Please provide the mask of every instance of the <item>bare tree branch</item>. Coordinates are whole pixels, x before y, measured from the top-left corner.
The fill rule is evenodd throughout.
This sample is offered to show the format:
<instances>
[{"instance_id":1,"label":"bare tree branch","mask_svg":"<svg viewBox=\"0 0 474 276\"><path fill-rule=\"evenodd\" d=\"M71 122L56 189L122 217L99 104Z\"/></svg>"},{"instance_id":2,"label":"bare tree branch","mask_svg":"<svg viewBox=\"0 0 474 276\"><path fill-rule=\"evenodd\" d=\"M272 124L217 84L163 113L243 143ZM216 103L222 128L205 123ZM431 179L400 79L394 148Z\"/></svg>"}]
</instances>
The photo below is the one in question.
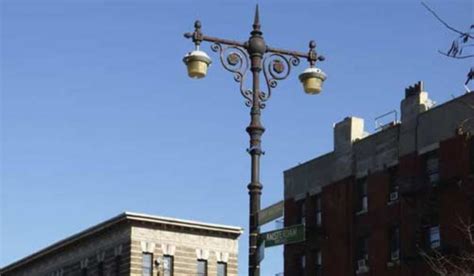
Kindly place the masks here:
<instances>
[{"instance_id":1,"label":"bare tree branch","mask_svg":"<svg viewBox=\"0 0 474 276\"><path fill-rule=\"evenodd\" d=\"M426 3L422 2L421 3L429 12L433 14L433 16L441 22L444 26L452 31L457 33L463 36L466 36L472 39L474 39L474 35L473 37L470 33L466 32L459 31L459 30L453 27L452 27L441 18L440 18L436 12L429 7Z\"/></svg>"},{"instance_id":2,"label":"bare tree branch","mask_svg":"<svg viewBox=\"0 0 474 276\"><path fill-rule=\"evenodd\" d=\"M437 249L431 249L428 251L421 249L419 251L420 256L424 259L426 263L434 273L440 276L467 276L474 275L474 225L469 217L466 222L458 216L460 223L456 227L465 238L467 242L464 248L456 254L452 254L448 255Z\"/></svg>"},{"instance_id":3,"label":"bare tree branch","mask_svg":"<svg viewBox=\"0 0 474 276\"><path fill-rule=\"evenodd\" d=\"M467 79L465 83L466 86L473 78L474 80L474 67L471 67L471 68L468 74L467 75Z\"/></svg>"},{"instance_id":4,"label":"bare tree branch","mask_svg":"<svg viewBox=\"0 0 474 276\"><path fill-rule=\"evenodd\" d=\"M421 4L439 21L447 28L455 33L459 34L459 37L453 40L451 46L447 52L445 52L438 50L439 53L445 56L455 59L461 59L474 58L474 54L463 54L463 50L470 47L474 47L474 44L468 43L474 39L474 34L472 33L474 29L474 24L471 25L468 31L464 32L457 29L451 26L445 21L432 9L424 2L422 0ZM468 74L467 79L465 83L465 86L472 80L474 79L474 72L472 68Z\"/></svg>"},{"instance_id":5,"label":"bare tree branch","mask_svg":"<svg viewBox=\"0 0 474 276\"><path fill-rule=\"evenodd\" d=\"M473 58L474 56L474 54L472 55L461 56L451 55L447 53L443 52L439 50L438 51L439 53L446 56L451 58L460 59Z\"/></svg>"}]
</instances>

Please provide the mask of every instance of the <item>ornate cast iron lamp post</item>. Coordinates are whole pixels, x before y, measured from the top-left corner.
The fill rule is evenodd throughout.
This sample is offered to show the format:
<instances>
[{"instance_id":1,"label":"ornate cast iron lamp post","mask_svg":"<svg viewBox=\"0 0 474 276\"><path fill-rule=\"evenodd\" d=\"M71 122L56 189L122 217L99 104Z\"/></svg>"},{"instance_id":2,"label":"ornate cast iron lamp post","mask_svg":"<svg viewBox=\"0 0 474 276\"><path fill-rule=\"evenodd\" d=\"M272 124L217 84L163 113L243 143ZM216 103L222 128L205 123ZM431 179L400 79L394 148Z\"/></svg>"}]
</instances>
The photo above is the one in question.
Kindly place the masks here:
<instances>
[{"instance_id":1,"label":"ornate cast iron lamp post","mask_svg":"<svg viewBox=\"0 0 474 276\"><path fill-rule=\"evenodd\" d=\"M240 84L240 91L245 100L245 104L251 108L250 114L251 120L249 125L246 129L250 137L250 146L247 150L251 157L251 180L247 187L249 192L250 199L249 222L249 276L260 276L258 244L259 229L258 220L258 213L260 209L260 199L263 187L260 181L260 156L264 153L261 148L261 137L265 130L260 120L261 110L265 108L265 103L271 96L271 90L277 86L277 82L288 77L292 68L300 64L300 58L307 59L310 65L299 77L307 94L316 94L320 92L322 84L327 77L321 70L315 67L316 61L323 61L324 57L317 54L315 50L316 45L314 41L309 42L309 49L308 53L274 48L267 45L262 36L261 26L259 20L259 13L257 4L253 26L249 40L243 43L237 41L207 36L202 33L200 20L194 23L195 31L184 34L185 38L192 39L196 47L195 51L188 53L183 60L187 66L189 76L193 78L203 78L206 74L211 61L208 55L199 49L203 41L212 42L211 49L218 54L224 68L234 74L234 80ZM247 89L245 85L246 75L250 69L252 76L252 89ZM261 91L259 78L262 70L266 83L266 91Z\"/></svg>"}]
</instances>

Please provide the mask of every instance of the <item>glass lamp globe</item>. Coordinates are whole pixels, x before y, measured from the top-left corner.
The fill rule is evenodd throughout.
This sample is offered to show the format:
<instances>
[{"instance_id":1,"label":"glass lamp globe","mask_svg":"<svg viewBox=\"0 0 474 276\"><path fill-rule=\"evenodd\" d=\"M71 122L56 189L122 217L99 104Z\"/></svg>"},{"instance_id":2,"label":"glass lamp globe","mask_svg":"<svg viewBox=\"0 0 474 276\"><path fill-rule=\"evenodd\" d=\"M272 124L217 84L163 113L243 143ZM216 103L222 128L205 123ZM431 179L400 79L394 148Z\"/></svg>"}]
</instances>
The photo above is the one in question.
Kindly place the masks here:
<instances>
[{"instance_id":1,"label":"glass lamp globe","mask_svg":"<svg viewBox=\"0 0 474 276\"><path fill-rule=\"evenodd\" d=\"M320 69L318 68L310 67L303 71L299 76L300 81L302 82L305 93L310 94L317 94L321 92L323 83L326 79L327 77L325 73Z\"/></svg>"},{"instance_id":2,"label":"glass lamp globe","mask_svg":"<svg viewBox=\"0 0 474 276\"><path fill-rule=\"evenodd\" d=\"M187 67L187 69L189 77L194 78L202 78L206 76L207 72L209 66L212 62L208 55L205 52L198 50L197 50L187 53L183 59L183 60Z\"/></svg>"}]
</instances>

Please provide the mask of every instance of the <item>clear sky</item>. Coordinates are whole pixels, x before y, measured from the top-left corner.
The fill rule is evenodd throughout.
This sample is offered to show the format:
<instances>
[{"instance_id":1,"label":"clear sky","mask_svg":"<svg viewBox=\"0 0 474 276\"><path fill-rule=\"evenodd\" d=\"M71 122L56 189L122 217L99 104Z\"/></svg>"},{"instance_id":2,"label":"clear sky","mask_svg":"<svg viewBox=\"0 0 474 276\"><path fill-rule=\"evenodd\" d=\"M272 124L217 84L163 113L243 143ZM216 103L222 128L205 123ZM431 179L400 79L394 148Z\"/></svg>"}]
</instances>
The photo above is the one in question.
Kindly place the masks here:
<instances>
[{"instance_id":1,"label":"clear sky","mask_svg":"<svg viewBox=\"0 0 474 276\"><path fill-rule=\"evenodd\" d=\"M249 123L248 110L230 73L224 70L207 44L202 47L215 60L207 78L198 81L187 78L182 56L194 47L182 34L193 29L194 19L201 18L204 34L245 41L251 29L255 1L63 0L0 0L1 6L1 174L1 267L52 243L127 210L151 214L248 227L248 197L246 189L249 179L248 136L244 129ZM437 49L447 49L455 35L446 29L416 1L269 1L260 1L262 30L268 44L277 47L306 51L309 39L316 39L319 52L328 58L320 66L329 76L320 96L308 96L303 93L297 75L308 66L304 60L286 81L280 82L263 113L263 122L267 130L263 137L263 148L266 152L262 159L263 207L283 198L283 171L333 149L332 124L350 115L365 118L367 131L373 131L374 117L399 107L405 88L421 79L433 99L439 103L461 94L471 60L451 60L438 54ZM431 7L455 27L466 30L473 21L473 2L469 0L428 1ZM283 270L281 246L267 250L261 275L272 275ZM240 239L239 271L242 276L247 274L247 231Z\"/></svg>"}]
</instances>

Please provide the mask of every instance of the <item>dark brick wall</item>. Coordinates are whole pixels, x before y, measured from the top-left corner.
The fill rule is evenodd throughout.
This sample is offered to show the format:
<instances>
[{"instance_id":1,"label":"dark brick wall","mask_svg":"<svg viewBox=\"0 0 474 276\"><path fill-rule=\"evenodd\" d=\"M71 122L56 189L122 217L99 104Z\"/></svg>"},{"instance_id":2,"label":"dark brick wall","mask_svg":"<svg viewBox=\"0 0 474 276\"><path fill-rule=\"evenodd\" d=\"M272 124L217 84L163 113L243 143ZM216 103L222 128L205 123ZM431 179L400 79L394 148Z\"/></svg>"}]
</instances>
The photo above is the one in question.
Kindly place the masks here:
<instances>
[{"instance_id":1,"label":"dark brick wall","mask_svg":"<svg viewBox=\"0 0 474 276\"><path fill-rule=\"evenodd\" d=\"M353 178L347 178L330 185L324 187L322 193L322 205L323 215L322 225L324 230L324 234L326 239L322 249L323 261L323 275L349 275L353 267L353 250L340 250L340 248L352 248L353 241L352 232L352 221L354 209L354 203L352 195L355 182ZM339 260L336 262L333 260Z\"/></svg>"},{"instance_id":2,"label":"dark brick wall","mask_svg":"<svg viewBox=\"0 0 474 276\"><path fill-rule=\"evenodd\" d=\"M303 271L301 270L300 259L303 254L305 254L305 244L299 243L294 244L290 244L285 246L284 257L284 263L285 271L290 271L296 275L303 275ZM301 216L301 205L304 201L300 200L298 202L292 199L285 201L285 213L284 226L286 227L298 224Z\"/></svg>"},{"instance_id":3,"label":"dark brick wall","mask_svg":"<svg viewBox=\"0 0 474 276\"><path fill-rule=\"evenodd\" d=\"M466 234L459 229L469 220L474 221L474 185L473 176L470 170L470 162L474 159L474 155L470 148L474 139L469 140L464 136L457 136L455 138L442 142L440 148L440 152L441 160L440 164L441 168L441 177L442 185L440 188L440 216L439 214L441 239L443 241L443 247L449 252L454 252L463 247L466 242Z\"/></svg>"}]
</instances>

